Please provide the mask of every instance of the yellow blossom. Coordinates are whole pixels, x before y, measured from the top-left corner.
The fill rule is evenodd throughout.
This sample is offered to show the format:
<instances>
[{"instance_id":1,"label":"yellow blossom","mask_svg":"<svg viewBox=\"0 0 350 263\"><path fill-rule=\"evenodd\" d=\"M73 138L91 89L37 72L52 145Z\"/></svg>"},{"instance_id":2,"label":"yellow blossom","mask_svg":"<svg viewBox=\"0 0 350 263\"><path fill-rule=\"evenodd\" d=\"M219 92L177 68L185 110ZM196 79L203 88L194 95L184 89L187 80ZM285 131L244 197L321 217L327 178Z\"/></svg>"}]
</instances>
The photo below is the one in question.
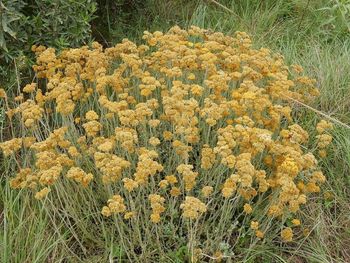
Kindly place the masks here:
<instances>
[{"instance_id":1,"label":"yellow blossom","mask_svg":"<svg viewBox=\"0 0 350 263\"><path fill-rule=\"evenodd\" d=\"M149 120L148 123L151 127L155 128L156 127L160 124L160 120L156 119L151 119L153 120Z\"/></svg>"},{"instance_id":2,"label":"yellow blossom","mask_svg":"<svg viewBox=\"0 0 350 263\"><path fill-rule=\"evenodd\" d=\"M150 218L153 223L159 223L161 219L160 216L160 214L156 213L152 213L154 214L151 214Z\"/></svg>"},{"instance_id":3,"label":"yellow blossom","mask_svg":"<svg viewBox=\"0 0 350 263\"><path fill-rule=\"evenodd\" d=\"M165 210L165 208L163 205L165 201L165 199L159 195L155 194L150 194L148 198L151 204L152 212L150 218L153 223L159 223L161 218L160 219L161 212L162 214Z\"/></svg>"},{"instance_id":4,"label":"yellow blossom","mask_svg":"<svg viewBox=\"0 0 350 263\"><path fill-rule=\"evenodd\" d=\"M251 221L250 227L252 228L250 229L257 230L258 230L259 226L259 223L256 221Z\"/></svg>"},{"instance_id":5,"label":"yellow blossom","mask_svg":"<svg viewBox=\"0 0 350 263\"><path fill-rule=\"evenodd\" d=\"M209 186L204 186L201 191L202 195L205 197L209 197L213 191L213 187Z\"/></svg>"},{"instance_id":6,"label":"yellow blossom","mask_svg":"<svg viewBox=\"0 0 350 263\"><path fill-rule=\"evenodd\" d=\"M205 204L203 203L198 199L194 197L190 196L186 196L185 201L180 205L180 209L184 210L183 211L183 216L186 218L193 219L197 219L202 213L206 212L207 209Z\"/></svg>"},{"instance_id":7,"label":"yellow blossom","mask_svg":"<svg viewBox=\"0 0 350 263\"><path fill-rule=\"evenodd\" d=\"M167 187L168 185L168 181L166 180L161 180L158 185L159 185L160 188L163 189Z\"/></svg>"},{"instance_id":8,"label":"yellow blossom","mask_svg":"<svg viewBox=\"0 0 350 263\"><path fill-rule=\"evenodd\" d=\"M86 173L85 171L78 167L73 167L69 169L66 175L67 178L74 179L75 181L80 183L85 187L88 185L93 178L93 175L90 173Z\"/></svg>"},{"instance_id":9,"label":"yellow blossom","mask_svg":"<svg viewBox=\"0 0 350 263\"><path fill-rule=\"evenodd\" d=\"M155 137L151 137L149 140L149 142L152 146L156 146L160 144L160 140L159 139Z\"/></svg>"},{"instance_id":10,"label":"yellow blossom","mask_svg":"<svg viewBox=\"0 0 350 263\"><path fill-rule=\"evenodd\" d=\"M98 120L99 118L98 114L94 111L92 110L88 111L85 115L86 119L90 121Z\"/></svg>"},{"instance_id":11,"label":"yellow blossom","mask_svg":"<svg viewBox=\"0 0 350 263\"><path fill-rule=\"evenodd\" d=\"M124 185L125 188L130 192L136 188L138 187L138 183L132 179L128 178L125 178L121 181L123 181Z\"/></svg>"},{"instance_id":12,"label":"yellow blossom","mask_svg":"<svg viewBox=\"0 0 350 263\"><path fill-rule=\"evenodd\" d=\"M176 197L180 195L181 193L180 189L177 187L172 187L170 191L171 196Z\"/></svg>"},{"instance_id":13,"label":"yellow blossom","mask_svg":"<svg viewBox=\"0 0 350 263\"><path fill-rule=\"evenodd\" d=\"M132 218L135 217L135 212L131 211L127 212L124 214L124 219L126 219L127 220Z\"/></svg>"},{"instance_id":14,"label":"yellow blossom","mask_svg":"<svg viewBox=\"0 0 350 263\"><path fill-rule=\"evenodd\" d=\"M243 209L244 207L244 211L247 215L248 214L252 213L252 209L253 210L251 206L251 205L246 203L245 205L244 203Z\"/></svg>"},{"instance_id":15,"label":"yellow blossom","mask_svg":"<svg viewBox=\"0 0 350 263\"><path fill-rule=\"evenodd\" d=\"M301 224L300 220L298 219L294 219L291 221L293 225L298 226Z\"/></svg>"},{"instance_id":16,"label":"yellow blossom","mask_svg":"<svg viewBox=\"0 0 350 263\"><path fill-rule=\"evenodd\" d=\"M105 216L109 216L111 215L125 212L126 208L125 204L124 203L124 198L123 198L119 195L114 195L112 198L107 201L107 206L104 206L101 213Z\"/></svg>"},{"instance_id":17,"label":"yellow blossom","mask_svg":"<svg viewBox=\"0 0 350 263\"><path fill-rule=\"evenodd\" d=\"M102 215L107 217L111 216L112 213L111 212L110 208L106 206L105 205L102 209L101 213Z\"/></svg>"},{"instance_id":18,"label":"yellow blossom","mask_svg":"<svg viewBox=\"0 0 350 263\"><path fill-rule=\"evenodd\" d=\"M329 122L325 120L322 120L317 124L316 129L319 134L323 134L326 130L331 130L333 127L332 123Z\"/></svg>"},{"instance_id":19,"label":"yellow blossom","mask_svg":"<svg viewBox=\"0 0 350 263\"><path fill-rule=\"evenodd\" d=\"M34 92L36 87L36 83L32 83L27 85L23 88L23 92L26 93L30 93Z\"/></svg>"},{"instance_id":20,"label":"yellow blossom","mask_svg":"<svg viewBox=\"0 0 350 263\"><path fill-rule=\"evenodd\" d=\"M164 131L163 134L164 139L167 140L171 140L172 138L172 133L169 131Z\"/></svg>"},{"instance_id":21,"label":"yellow blossom","mask_svg":"<svg viewBox=\"0 0 350 263\"><path fill-rule=\"evenodd\" d=\"M258 230L256 230L255 234L257 238L262 239L264 237L264 233L262 231Z\"/></svg>"},{"instance_id":22,"label":"yellow blossom","mask_svg":"<svg viewBox=\"0 0 350 263\"><path fill-rule=\"evenodd\" d=\"M51 188L46 187L44 188L35 194L35 198L39 200L40 200L46 197L51 190L49 189Z\"/></svg>"},{"instance_id":23,"label":"yellow blossom","mask_svg":"<svg viewBox=\"0 0 350 263\"><path fill-rule=\"evenodd\" d=\"M6 91L4 89L0 88L0 98L6 98L7 96Z\"/></svg>"},{"instance_id":24,"label":"yellow blossom","mask_svg":"<svg viewBox=\"0 0 350 263\"><path fill-rule=\"evenodd\" d=\"M281 232L281 235L282 239L284 242L288 242L292 241L293 237L293 232L291 228L290 227L286 227L288 228L284 228Z\"/></svg>"},{"instance_id":25,"label":"yellow blossom","mask_svg":"<svg viewBox=\"0 0 350 263\"><path fill-rule=\"evenodd\" d=\"M178 182L177 178L173 175L167 175L166 177L165 175L165 180L167 180L169 184L173 184L172 185Z\"/></svg>"}]
</instances>

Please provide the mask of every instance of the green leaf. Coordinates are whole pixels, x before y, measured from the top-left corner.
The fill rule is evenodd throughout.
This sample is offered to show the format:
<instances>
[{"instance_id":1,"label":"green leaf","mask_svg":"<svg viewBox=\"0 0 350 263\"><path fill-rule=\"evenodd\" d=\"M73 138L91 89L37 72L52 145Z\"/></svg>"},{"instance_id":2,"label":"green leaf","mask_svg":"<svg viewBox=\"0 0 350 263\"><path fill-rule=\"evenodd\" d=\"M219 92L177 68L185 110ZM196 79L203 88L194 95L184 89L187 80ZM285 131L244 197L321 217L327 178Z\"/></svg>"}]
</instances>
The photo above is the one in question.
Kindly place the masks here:
<instances>
[{"instance_id":1,"label":"green leaf","mask_svg":"<svg viewBox=\"0 0 350 263\"><path fill-rule=\"evenodd\" d=\"M3 23L2 25L3 31L7 33L12 37L16 39L16 32L15 32L9 27L8 26L6 22L6 20L4 23L4 18L7 16L3 16L3 20L2 18Z\"/></svg>"},{"instance_id":2,"label":"green leaf","mask_svg":"<svg viewBox=\"0 0 350 263\"><path fill-rule=\"evenodd\" d=\"M0 30L0 47L7 52L8 52L8 50L6 46L6 43L3 32L4 31Z\"/></svg>"}]
</instances>

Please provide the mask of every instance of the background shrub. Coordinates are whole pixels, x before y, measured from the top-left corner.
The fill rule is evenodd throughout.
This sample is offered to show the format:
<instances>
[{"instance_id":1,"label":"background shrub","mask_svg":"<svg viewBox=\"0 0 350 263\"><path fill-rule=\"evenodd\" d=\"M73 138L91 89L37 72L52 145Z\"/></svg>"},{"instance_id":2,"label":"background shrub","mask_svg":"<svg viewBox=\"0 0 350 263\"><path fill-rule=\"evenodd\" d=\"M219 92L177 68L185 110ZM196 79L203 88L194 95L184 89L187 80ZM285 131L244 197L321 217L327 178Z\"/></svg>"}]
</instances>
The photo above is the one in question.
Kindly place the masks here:
<instances>
[{"instance_id":1,"label":"background shrub","mask_svg":"<svg viewBox=\"0 0 350 263\"><path fill-rule=\"evenodd\" d=\"M27 69L31 64L32 56L30 49L33 44L41 44L55 47L59 49L69 46L77 46L88 42L91 38L91 21L95 18L94 14L97 8L97 3L93 0L31 0L27 1L21 0L3 0L0 5L1 10L0 15L1 24L0 29L0 59L1 65L0 69L2 81L11 82L11 74L8 73L14 70L14 61L19 64L19 69Z\"/></svg>"}]
</instances>

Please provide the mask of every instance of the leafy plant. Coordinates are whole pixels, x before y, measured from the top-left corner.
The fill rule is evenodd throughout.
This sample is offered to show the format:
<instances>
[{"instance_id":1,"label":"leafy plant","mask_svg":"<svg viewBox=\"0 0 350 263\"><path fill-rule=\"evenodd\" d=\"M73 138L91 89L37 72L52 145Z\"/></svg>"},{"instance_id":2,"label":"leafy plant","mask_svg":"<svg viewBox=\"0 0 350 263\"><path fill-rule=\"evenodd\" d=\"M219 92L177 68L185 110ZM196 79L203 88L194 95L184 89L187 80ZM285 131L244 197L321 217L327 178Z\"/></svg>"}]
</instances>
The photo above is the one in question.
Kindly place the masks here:
<instances>
[{"instance_id":1,"label":"leafy plant","mask_svg":"<svg viewBox=\"0 0 350 263\"><path fill-rule=\"evenodd\" d=\"M18 0L10 1L6 0L0 3L0 47L1 53L0 58L5 58L7 61L10 57L9 54L8 44L12 44L14 42L24 43L27 37L27 33L22 29L26 19L24 15L21 11L25 5L25 2L22 0ZM10 49L13 51L13 48Z\"/></svg>"},{"instance_id":2,"label":"leafy plant","mask_svg":"<svg viewBox=\"0 0 350 263\"><path fill-rule=\"evenodd\" d=\"M32 54L30 51L32 45L37 44L55 47L59 49L69 46L77 46L88 43L91 39L91 21L95 18L94 14L97 9L97 4L95 0L32 0L28 1L20 0L5 0L0 2L0 62L5 66L0 66L0 79L5 83L19 80L13 77L15 71L14 60L26 61L22 68L27 70L31 65Z\"/></svg>"},{"instance_id":3,"label":"leafy plant","mask_svg":"<svg viewBox=\"0 0 350 263\"><path fill-rule=\"evenodd\" d=\"M319 9L321 11L326 11L326 13L328 17L329 18L324 21L323 20L322 26L329 27L336 32L341 34L345 34L349 35L350 33L350 1L348 0L332 0L329 2L329 6L324 7Z\"/></svg>"}]
</instances>

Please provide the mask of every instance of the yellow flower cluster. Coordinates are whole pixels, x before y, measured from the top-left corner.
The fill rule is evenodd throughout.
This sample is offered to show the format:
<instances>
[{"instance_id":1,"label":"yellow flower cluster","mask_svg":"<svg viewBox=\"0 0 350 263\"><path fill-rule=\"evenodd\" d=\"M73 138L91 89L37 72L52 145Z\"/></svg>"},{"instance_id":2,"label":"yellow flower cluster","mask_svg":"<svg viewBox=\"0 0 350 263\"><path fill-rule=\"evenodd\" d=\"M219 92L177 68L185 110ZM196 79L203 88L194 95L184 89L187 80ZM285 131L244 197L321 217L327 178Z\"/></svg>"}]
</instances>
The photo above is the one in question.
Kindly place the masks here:
<instances>
[{"instance_id":1,"label":"yellow flower cluster","mask_svg":"<svg viewBox=\"0 0 350 263\"><path fill-rule=\"evenodd\" d=\"M157 172L159 172L163 171L163 166L153 159L155 159L158 157L158 153L153 150L148 150L145 148L140 148L139 151L139 161L138 161L135 174L134 173L135 180L138 184L143 185L147 184L148 180L150 176L154 176Z\"/></svg>"},{"instance_id":2,"label":"yellow flower cluster","mask_svg":"<svg viewBox=\"0 0 350 263\"><path fill-rule=\"evenodd\" d=\"M104 206L102 209L102 214L107 217L112 215L122 213L126 211L126 207L124 203L124 199L119 195L114 195L112 198L107 201L107 206Z\"/></svg>"},{"instance_id":3,"label":"yellow flower cluster","mask_svg":"<svg viewBox=\"0 0 350 263\"><path fill-rule=\"evenodd\" d=\"M32 47L38 60L33 68L38 79L46 80L24 86L23 93L13 100L14 108L6 108L8 119L16 119L23 129L16 136L0 144L1 151L19 165L17 176L11 180L11 187L33 189L38 200L46 196L61 176L72 179L86 187L94 180L94 186L118 192L102 209L102 214L108 216L124 212L124 219L133 218L136 213L141 216L150 214L144 210L144 199L148 198L151 204L151 221L161 225L161 216L182 211L183 218L197 219L201 214L226 211L229 204L235 203L235 213L245 213L257 238L263 238L269 227L276 224L265 224L255 218L258 211L262 216L272 216L271 220L293 219L311 194L319 192L325 177L320 170L314 153L306 147L312 134L293 121L289 98L306 102L318 95L314 80L304 76L301 67L295 64L290 69L285 63L282 56L264 48L254 49L247 33L238 32L233 36L194 27L184 30L176 26L166 32L144 32L144 45L138 45L126 39L114 46L105 49L98 43L57 53L54 49L41 46ZM332 138L327 132L332 129L332 124L322 120L316 127L319 156L324 157ZM292 240L293 232L286 227L281 233L283 240ZM8 99L5 92L0 90L0 98ZM132 211L126 212L128 206L132 207ZM166 203L172 209L166 209ZM232 214L232 220L238 215Z\"/></svg>"},{"instance_id":4,"label":"yellow flower cluster","mask_svg":"<svg viewBox=\"0 0 350 263\"><path fill-rule=\"evenodd\" d=\"M40 120L42 118L44 110L32 100L27 100L21 104L16 108L14 112L16 113L20 113L22 117L23 122L26 127L29 128L34 126L36 121Z\"/></svg>"},{"instance_id":5,"label":"yellow flower cluster","mask_svg":"<svg viewBox=\"0 0 350 263\"><path fill-rule=\"evenodd\" d=\"M7 97L6 91L2 88L0 88L0 98L2 98L6 99Z\"/></svg>"},{"instance_id":6,"label":"yellow flower cluster","mask_svg":"<svg viewBox=\"0 0 350 263\"><path fill-rule=\"evenodd\" d=\"M180 209L184 210L183 211L183 217L186 218L192 219L196 219L203 213L207 211L207 208L205 204L198 199L194 197L190 196L186 196L185 201L180 205Z\"/></svg>"},{"instance_id":7,"label":"yellow flower cluster","mask_svg":"<svg viewBox=\"0 0 350 263\"><path fill-rule=\"evenodd\" d=\"M319 149L319 156L322 158L326 157L327 154L326 149L332 141L332 136L326 133L327 132L333 129L333 125L330 123L324 120L322 120L317 124L316 128L318 135L316 136L317 140L317 145Z\"/></svg>"},{"instance_id":8,"label":"yellow flower cluster","mask_svg":"<svg viewBox=\"0 0 350 263\"><path fill-rule=\"evenodd\" d=\"M94 137L98 134L102 127L102 126L98 121L94 120L91 120L86 123L82 125L86 132L86 135L90 137Z\"/></svg>"},{"instance_id":9,"label":"yellow flower cluster","mask_svg":"<svg viewBox=\"0 0 350 263\"><path fill-rule=\"evenodd\" d=\"M23 168L22 170L21 168L17 174L16 178L13 178L10 182L11 187L14 188L32 188L30 189L36 188L37 184L37 177L32 174L32 170L29 168Z\"/></svg>"},{"instance_id":10,"label":"yellow flower cluster","mask_svg":"<svg viewBox=\"0 0 350 263\"><path fill-rule=\"evenodd\" d=\"M201 153L201 168L206 169L206 170L212 168L215 163L216 157L216 156L213 149L208 146L210 145L204 144Z\"/></svg>"},{"instance_id":11,"label":"yellow flower cluster","mask_svg":"<svg viewBox=\"0 0 350 263\"><path fill-rule=\"evenodd\" d=\"M260 230L259 229L259 222L255 221L251 221L250 226L251 229L255 231L255 235L258 239L262 239L264 237L264 233Z\"/></svg>"},{"instance_id":12,"label":"yellow flower cluster","mask_svg":"<svg viewBox=\"0 0 350 263\"><path fill-rule=\"evenodd\" d=\"M32 83L27 85L23 88L23 92L26 93L30 93L34 92L37 85L35 84L37 83Z\"/></svg>"},{"instance_id":13,"label":"yellow flower cluster","mask_svg":"<svg viewBox=\"0 0 350 263\"><path fill-rule=\"evenodd\" d=\"M46 187L44 188L35 194L35 198L39 200L40 200L47 196L50 191L51 191L50 188Z\"/></svg>"},{"instance_id":14,"label":"yellow flower cluster","mask_svg":"<svg viewBox=\"0 0 350 263\"><path fill-rule=\"evenodd\" d=\"M125 178L121 181L123 181L125 189L130 192L137 188L140 185L137 182L132 179L129 178Z\"/></svg>"},{"instance_id":15,"label":"yellow flower cluster","mask_svg":"<svg viewBox=\"0 0 350 263\"><path fill-rule=\"evenodd\" d=\"M292 241L293 237L293 230L289 227L286 228L281 231L281 235L282 239L284 242L288 242Z\"/></svg>"},{"instance_id":16,"label":"yellow flower cluster","mask_svg":"<svg viewBox=\"0 0 350 263\"><path fill-rule=\"evenodd\" d=\"M86 187L90 182L93 178L93 175L90 173L87 174L86 172L79 167L71 167L66 174L66 177L70 179L74 179L75 181L80 183L84 186Z\"/></svg>"},{"instance_id":17,"label":"yellow flower cluster","mask_svg":"<svg viewBox=\"0 0 350 263\"><path fill-rule=\"evenodd\" d=\"M135 144L139 143L138 142L138 136L136 130L126 127L120 128L122 127L119 127L115 129L115 133L116 139L121 145L122 148L127 151L131 153L133 153L135 150Z\"/></svg>"},{"instance_id":18,"label":"yellow flower cluster","mask_svg":"<svg viewBox=\"0 0 350 263\"><path fill-rule=\"evenodd\" d=\"M196 182L195 180L198 175L198 172L191 171L193 170L193 165L180 164L176 169L178 172L178 173L182 175L184 184L185 184L185 190L188 191L193 190L191 189L195 186Z\"/></svg>"},{"instance_id":19,"label":"yellow flower cluster","mask_svg":"<svg viewBox=\"0 0 350 263\"><path fill-rule=\"evenodd\" d=\"M0 143L0 147L3 152L3 153L5 156L5 157L10 155L14 153L20 149L21 149L22 145L22 139L20 138L13 138L13 139L6 141L2 143Z\"/></svg>"},{"instance_id":20,"label":"yellow flower cluster","mask_svg":"<svg viewBox=\"0 0 350 263\"><path fill-rule=\"evenodd\" d=\"M32 167L30 168L21 169L19 173L11 181L11 186L15 188L29 188L34 189L40 186L48 186L54 184L60 176L64 168L73 166L74 163L67 154L55 151L55 148L60 148L64 149L68 148L71 144L68 140L65 140L64 135L67 130L66 126L53 131L46 140L39 142L34 142L37 140L31 137L23 138L23 145L28 148L34 151L35 161ZM45 190L44 192L49 193Z\"/></svg>"},{"instance_id":21,"label":"yellow flower cluster","mask_svg":"<svg viewBox=\"0 0 350 263\"><path fill-rule=\"evenodd\" d=\"M152 212L150 218L153 223L159 223L161 218L160 219L161 212L162 214L165 210L165 208L163 205L165 201L165 199L159 195L155 194L152 194L148 197L151 204Z\"/></svg>"},{"instance_id":22,"label":"yellow flower cluster","mask_svg":"<svg viewBox=\"0 0 350 263\"><path fill-rule=\"evenodd\" d=\"M96 168L100 169L102 173L102 180L104 184L115 182L120 178L122 177L122 173L124 169L128 168L130 166L130 162L129 162L124 159L113 154L100 152L95 152L94 157Z\"/></svg>"},{"instance_id":23,"label":"yellow flower cluster","mask_svg":"<svg viewBox=\"0 0 350 263\"><path fill-rule=\"evenodd\" d=\"M202 195L207 198L212 194L213 190L214 190L212 186L204 186L201 191Z\"/></svg>"}]
</instances>

